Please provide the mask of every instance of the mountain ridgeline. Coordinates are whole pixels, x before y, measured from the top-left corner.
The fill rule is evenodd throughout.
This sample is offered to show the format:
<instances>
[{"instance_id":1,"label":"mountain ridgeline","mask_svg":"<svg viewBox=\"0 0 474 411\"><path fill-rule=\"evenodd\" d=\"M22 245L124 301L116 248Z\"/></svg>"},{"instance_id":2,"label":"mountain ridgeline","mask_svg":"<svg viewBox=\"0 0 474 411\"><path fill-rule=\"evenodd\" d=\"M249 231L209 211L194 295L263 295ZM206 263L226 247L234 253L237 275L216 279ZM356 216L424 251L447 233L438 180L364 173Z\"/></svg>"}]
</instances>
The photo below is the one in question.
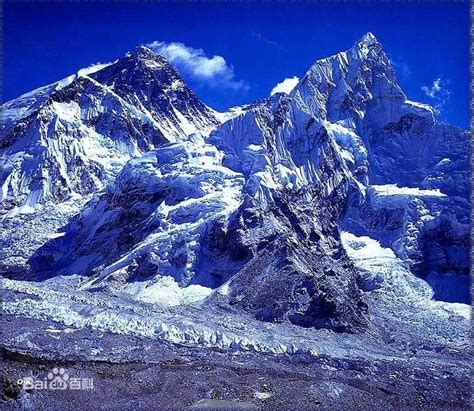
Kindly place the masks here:
<instances>
[{"instance_id":1,"label":"mountain ridgeline","mask_svg":"<svg viewBox=\"0 0 474 411\"><path fill-rule=\"evenodd\" d=\"M357 272L342 243L340 231L371 237L407 263L413 273L429 281L440 300L467 302L469 293L470 201L469 167L470 133L440 121L432 107L409 100L398 85L395 72L380 43L370 32L346 51L315 62L289 94L279 93L250 105L219 114L198 99L172 66L162 57L142 46L112 63L87 70L3 104L1 112L0 145L0 214L2 218L0 270L4 276L16 279L39 281L60 275L87 276L89 290L114 293L134 283L172 277L181 287L200 286L211 290L201 302L244 312L263 321L289 322L301 326L354 332L371 324L363 293L374 286Z\"/></svg>"}]
</instances>

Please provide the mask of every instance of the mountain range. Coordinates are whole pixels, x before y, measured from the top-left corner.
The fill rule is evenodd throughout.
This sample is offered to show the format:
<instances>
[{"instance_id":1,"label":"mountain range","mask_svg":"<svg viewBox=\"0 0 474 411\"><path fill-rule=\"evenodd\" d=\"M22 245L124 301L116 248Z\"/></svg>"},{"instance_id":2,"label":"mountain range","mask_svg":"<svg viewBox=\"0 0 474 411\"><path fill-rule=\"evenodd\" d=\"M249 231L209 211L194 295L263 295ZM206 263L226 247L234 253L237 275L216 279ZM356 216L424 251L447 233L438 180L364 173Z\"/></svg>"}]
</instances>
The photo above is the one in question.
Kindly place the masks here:
<instances>
[{"instance_id":1,"label":"mountain range","mask_svg":"<svg viewBox=\"0 0 474 411\"><path fill-rule=\"evenodd\" d=\"M5 276L21 279L39 279L57 275L79 274L90 277L97 288L170 275L181 287L196 284L214 289L229 283L246 309L266 318L300 315L307 320L318 316L328 302L321 295L338 295L351 320L362 316L355 276L340 243L339 228L361 235L368 234L409 263L416 274L429 279L445 275L467 278L469 271L469 133L438 121L434 108L408 100L398 84L393 67L377 39L370 32L348 50L315 62L289 94L282 93L221 114L202 103L167 60L142 45L113 63L91 67L54 84L41 88L2 105L0 177L3 233L0 265ZM465 300L466 290L440 292L443 296ZM247 294L258 284L269 292L265 297ZM272 258L271 274L260 273L262 262ZM337 315L338 307L331 307L329 316ZM286 289L278 291L280 280ZM334 276L326 275L331 266Z\"/></svg>"},{"instance_id":2,"label":"mountain range","mask_svg":"<svg viewBox=\"0 0 474 411\"><path fill-rule=\"evenodd\" d=\"M0 113L0 266L3 305L1 346L9 352L66 361L73 368L86 361L115 364L163 364L167 371L173 364L196 364L197 370L235 370L229 380L236 380L241 368L258 375L272 369L272 376L303 375L304 385L316 377L327 407L350 406L355 391L362 406L381 407L425 406L460 407L468 403L470 307L470 132L442 122L434 108L408 99L398 84L394 68L377 38L370 32L345 51L314 62L292 90L220 113L203 103L166 59L142 45L112 63L95 65L3 104ZM280 389L278 384L254 395L263 404ZM310 407L314 392L298 396L295 407ZM26 404L44 405L44 398L32 396ZM224 382L212 375L212 389ZM115 387L118 379L108 380L107 386ZM96 379L106 378L92 369ZM184 397L173 402L185 406Z\"/></svg>"}]
</instances>

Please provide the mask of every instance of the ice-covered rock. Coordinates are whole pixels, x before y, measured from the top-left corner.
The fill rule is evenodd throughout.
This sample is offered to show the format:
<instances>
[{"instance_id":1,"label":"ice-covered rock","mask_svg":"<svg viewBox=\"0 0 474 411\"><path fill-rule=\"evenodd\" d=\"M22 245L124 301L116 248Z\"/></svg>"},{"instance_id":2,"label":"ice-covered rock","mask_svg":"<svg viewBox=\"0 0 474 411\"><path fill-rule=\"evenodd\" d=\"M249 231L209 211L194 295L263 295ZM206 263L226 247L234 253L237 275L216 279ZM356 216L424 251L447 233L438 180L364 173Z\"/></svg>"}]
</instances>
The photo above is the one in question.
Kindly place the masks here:
<instances>
[{"instance_id":1,"label":"ice-covered rock","mask_svg":"<svg viewBox=\"0 0 474 411\"><path fill-rule=\"evenodd\" d=\"M201 259L201 241L214 219L226 218L240 206L244 180L242 175L221 165L222 155L214 146L207 144L200 135L194 134L178 142L165 145L129 162L113 183L101 194L92 200L74 220L64 229L65 235L52 240L38 251L30 262L35 267L34 272L53 275L62 274L93 274L101 285L166 275L171 276L183 285L187 285L196 274L197 266L205 264Z\"/></svg>"},{"instance_id":2,"label":"ice-covered rock","mask_svg":"<svg viewBox=\"0 0 474 411\"><path fill-rule=\"evenodd\" d=\"M246 192L262 202L270 202L274 192L287 190L293 192L299 191L309 199L311 192L319 191L322 197L329 196L338 186L348 186L347 180L352 179L352 175L346 168L335 140L324 125L299 107L292 99L282 94L277 94L248 108L244 113L228 121L211 134L209 141L225 152L224 164L231 168L244 174L247 179Z\"/></svg>"},{"instance_id":3,"label":"ice-covered rock","mask_svg":"<svg viewBox=\"0 0 474 411\"><path fill-rule=\"evenodd\" d=\"M92 66L60 81L33 91L2 105L0 112L0 243L0 271L6 275L28 275L28 267L25 263L37 249L54 236L58 236L62 227L98 192L114 180L127 161L165 143L181 138L197 130L207 133L222 121L217 115L226 116L232 114L218 113L203 104L186 85L174 69L163 58L144 47L139 47L113 63Z\"/></svg>"},{"instance_id":4,"label":"ice-covered rock","mask_svg":"<svg viewBox=\"0 0 474 411\"><path fill-rule=\"evenodd\" d=\"M166 59L144 46L139 46L115 63L91 74L92 78L105 85L130 104L145 113L152 118L167 140L172 141L193 133L207 134L220 123L216 112L204 104L186 84L177 72Z\"/></svg>"}]
</instances>

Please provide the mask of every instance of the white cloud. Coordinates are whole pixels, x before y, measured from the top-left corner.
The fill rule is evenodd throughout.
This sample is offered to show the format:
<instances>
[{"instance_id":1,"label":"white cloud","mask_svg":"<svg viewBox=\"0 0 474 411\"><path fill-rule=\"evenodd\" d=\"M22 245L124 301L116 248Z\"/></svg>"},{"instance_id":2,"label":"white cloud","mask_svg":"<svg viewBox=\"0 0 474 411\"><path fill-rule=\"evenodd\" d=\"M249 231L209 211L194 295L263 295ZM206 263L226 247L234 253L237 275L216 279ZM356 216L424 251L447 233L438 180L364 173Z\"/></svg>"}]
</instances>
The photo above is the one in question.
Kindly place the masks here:
<instances>
[{"instance_id":1,"label":"white cloud","mask_svg":"<svg viewBox=\"0 0 474 411\"><path fill-rule=\"evenodd\" d=\"M444 105L449 99L451 94L450 90L448 88L449 80L445 80L440 76L435 79L431 85L425 85L421 87L422 90L425 94L436 102L435 108L439 113Z\"/></svg>"},{"instance_id":2,"label":"white cloud","mask_svg":"<svg viewBox=\"0 0 474 411\"><path fill-rule=\"evenodd\" d=\"M169 43L156 41L146 45L150 48L167 59L183 76L190 78L208 86L238 90L244 90L248 89L248 84L244 81L236 80L233 67L227 63L223 56L217 55L210 57L207 56L202 49L197 49L178 42L173 42Z\"/></svg>"},{"instance_id":3,"label":"white cloud","mask_svg":"<svg viewBox=\"0 0 474 411\"><path fill-rule=\"evenodd\" d=\"M98 62L87 67L80 69L77 73L78 76L86 76L93 73L98 71L112 64L113 63L100 63Z\"/></svg>"},{"instance_id":4,"label":"white cloud","mask_svg":"<svg viewBox=\"0 0 474 411\"><path fill-rule=\"evenodd\" d=\"M294 76L294 77L285 79L281 82L279 83L271 90L270 95L271 96L277 93L284 93L288 94L292 91L299 81L298 77Z\"/></svg>"},{"instance_id":5,"label":"white cloud","mask_svg":"<svg viewBox=\"0 0 474 411\"><path fill-rule=\"evenodd\" d=\"M435 79L432 84L431 86L423 86L422 89L428 97L434 98L437 97L440 92L442 91L441 83L441 79L440 77L436 79Z\"/></svg>"}]
</instances>

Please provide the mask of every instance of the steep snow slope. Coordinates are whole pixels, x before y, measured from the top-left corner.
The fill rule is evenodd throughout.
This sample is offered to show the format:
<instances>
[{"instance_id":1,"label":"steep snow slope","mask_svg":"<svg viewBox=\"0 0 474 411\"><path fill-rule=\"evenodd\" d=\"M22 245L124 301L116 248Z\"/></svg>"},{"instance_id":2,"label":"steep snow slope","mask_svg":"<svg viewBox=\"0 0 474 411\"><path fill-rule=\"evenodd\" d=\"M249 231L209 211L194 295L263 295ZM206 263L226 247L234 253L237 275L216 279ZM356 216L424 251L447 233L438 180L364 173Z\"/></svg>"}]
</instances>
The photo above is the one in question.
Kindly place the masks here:
<instances>
[{"instance_id":1,"label":"steep snow slope","mask_svg":"<svg viewBox=\"0 0 474 411\"><path fill-rule=\"evenodd\" d=\"M114 179L128 160L163 144L181 138L196 130L207 132L219 123L218 117L227 117L226 113L217 113L200 102L175 71L162 57L143 47L139 47L113 63L92 66L56 83L41 88L2 105L0 113L0 225L0 271L7 275L28 274L29 268L25 263L35 250L54 236L91 197Z\"/></svg>"},{"instance_id":2,"label":"steep snow slope","mask_svg":"<svg viewBox=\"0 0 474 411\"><path fill-rule=\"evenodd\" d=\"M233 169L242 172L247 178L246 192L264 202L271 201L273 193L281 190L300 191L309 199L311 192L319 190L321 196L327 196L347 179L352 179L352 174L345 168L336 143L330 137L326 128L298 106L284 94L278 94L250 107L242 114L226 122L211 135L210 140L226 153L224 164Z\"/></svg>"},{"instance_id":3,"label":"steep snow slope","mask_svg":"<svg viewBox=\"0 0 474 411\"><path fill-rule=\"evenodd\" d=\"M3 174L1 200L5 209L13 208L11 215L18 212L33 212L37 204L49 201L59 202L67 199L74 194L83 196L95 192L113 178L130 157L138 155L141 151L166 141L162 134L154 125L151 119L113 93L106 87L87 77L80 77L67 86L50 94L39 110L31 114L14 127L14 131L2 139L4 146L0 162L0 166Z\"/></svg>"},{"instance_id":4,"label":"steep snow slope","mask_svg":"<svg viewBox=\"0 0 474 411\"><path fill-rule=\"evenodd\" d=\"M350 209L341 224L342 227L360 235L368 235L380 241L384 246L393 249L397 256L402 258L409 263L414 273L428 279L437 290L436 297L444 300L470 303L469 286L470 262L470 235L469 202L461 197L449 197L437 190L427 190L390 185L370 186L365 203L360 207Z\"/></svg>"},{"instance_id":5,"label":"steep snow slope","mask_svg":"<svg viewBox=\"0 0 474 411\"><path fill-rule=\"evenodd\" d=\"M396 250L398 256L405 258L420 275L426 276L431 273L454 272L464 275L468 273L469 231L466 223L469 218L469 134L451 126L440 123L431 107L408 100L398 85L392 66L377 39L370 33L356 43L347 51L315 62L288 97L280 94L248 107L244 113L226 122L211 135L210 140L226 153L225 164L248 175L246 191L264 202L269 200L276 190L301 190L308 200L312 189L318 189L323 197L339 182L344 181L348 213L343 223L346 228L373 235ZM400 208L416 210L408 213L399 212L401 230L391 230L380 212L372 209L378 183L390 190L391 203L406 204L419 193L422 198ZM328 166L333 172L332 177L317 174L319 165L323 158L333 158L336 162ZM377 235L370 228L376 220L380 231ZM316 129L326 139L312 139ZM375 188L366 196L367 188L374 184ZM311 151L311 158L305 154L305 150ZM440 195L426 196L430 192ZM396 184L403 188L395 190ZM329 146L334 154L328 153Z\"/></svg>"},{"instance_id":6,"label":"steep snow slope","mask_svg":"<svg viewBox=\"0 0 474 411\"><path fill-rule=\"evenodd\" d=\"M349 212L343 226L358 233L373 235L394 249L400 257L407 259L418 274L426 277L432 273L453 273L467 275L469 271L469 202L470 194L469 171L469 132L438 122L435 111L429 106L408 100L400 88L389 60L375 36L369 33L353 45L351 49L328 58L316 61L292 91L291 96L305 111L323 120L326 128L339 147L344 161L355 179L362 185L400 186L405 188L397 191L390 188L390 199L374 187L361 209L359 201L350 201ZM442 193L438 196L417 195L416 187ZM390 204L390 208L397 208L397 213L391 212L392 218L380 210ZM404 229L394 230L388 225L391 219ZM374 224L380 232L374 233ZM462 294L467 295L467 289Z\"/></svg>"},{"instance_id":7,"label":"steep snow slope","mask_svg":"<svg viewBox=\"0 0 474 411\"><path fill-rule=\"evenodd\" d=\"M0 129L3 136L11 132L17 122L27 117L34 112L39 109L53 91L57 91L65 87L79 77L87 76L113 63L108 63L106 64L96 64L86 68L80 69L77 73L55 83L45 86L24 94L17 98L5 103L2 105L1 116L2 121Z\"/></svg>"}]
</instances>

